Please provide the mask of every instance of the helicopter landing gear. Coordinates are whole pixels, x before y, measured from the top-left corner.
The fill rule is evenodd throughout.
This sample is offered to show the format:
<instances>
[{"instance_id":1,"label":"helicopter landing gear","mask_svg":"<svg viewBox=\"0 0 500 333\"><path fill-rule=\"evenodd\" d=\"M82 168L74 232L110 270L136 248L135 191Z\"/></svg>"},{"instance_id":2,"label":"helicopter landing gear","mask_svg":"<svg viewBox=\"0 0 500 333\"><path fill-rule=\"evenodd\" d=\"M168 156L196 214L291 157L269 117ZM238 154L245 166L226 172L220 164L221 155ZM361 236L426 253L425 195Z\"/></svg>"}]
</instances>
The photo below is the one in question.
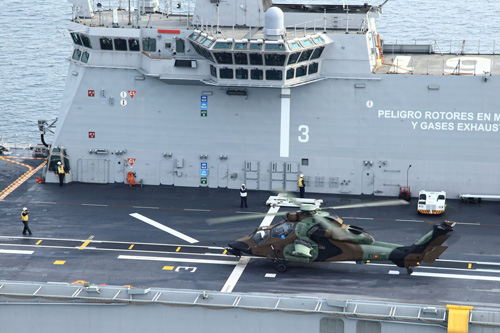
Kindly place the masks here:
<instances>
[{"instance_id":1,"label":"helicopter landing gear","mask_svg":"<svg viewBox=\"0 0 500 333\"><path fill-rule=\"evenodd\" d=\"M276 269L280 272L285 272L287 268L287 266L285 264L281 263L277 263L276 265Z\"/></svg>"},{"instance_id":2,"label":"helicopter landing gear","mask_svg":"<svg viewBox=\"0 0 500 333\"><path fill-rule=\"evenodd\" d=\"M410 275L413 273L413 269L411 267L407 267L407 274Z\"/></svg>"}]
</instances>

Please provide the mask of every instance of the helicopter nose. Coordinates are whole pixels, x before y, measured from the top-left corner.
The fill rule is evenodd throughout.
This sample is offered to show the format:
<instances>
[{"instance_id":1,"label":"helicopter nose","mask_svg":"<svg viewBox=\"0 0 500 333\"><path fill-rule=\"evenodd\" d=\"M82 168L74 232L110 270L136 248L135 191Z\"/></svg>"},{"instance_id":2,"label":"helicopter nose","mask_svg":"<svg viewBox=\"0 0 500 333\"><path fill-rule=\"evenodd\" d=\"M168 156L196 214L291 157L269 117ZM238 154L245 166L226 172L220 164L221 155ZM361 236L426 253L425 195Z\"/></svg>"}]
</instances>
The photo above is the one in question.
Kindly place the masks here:
<instances>
[{"instance_id":1,"label":"helicopter nose","mask_svg":"<svg viewBox=\"0 0 500 333\"><path fill-rule=\"evenodd\" d=\"M228 251L234 255L241 256L241 252L252 255L252 252L250 248L246 243L239 241L235 241L233 242L228 244L229 248Z\"/></svg>"}]
</instances>

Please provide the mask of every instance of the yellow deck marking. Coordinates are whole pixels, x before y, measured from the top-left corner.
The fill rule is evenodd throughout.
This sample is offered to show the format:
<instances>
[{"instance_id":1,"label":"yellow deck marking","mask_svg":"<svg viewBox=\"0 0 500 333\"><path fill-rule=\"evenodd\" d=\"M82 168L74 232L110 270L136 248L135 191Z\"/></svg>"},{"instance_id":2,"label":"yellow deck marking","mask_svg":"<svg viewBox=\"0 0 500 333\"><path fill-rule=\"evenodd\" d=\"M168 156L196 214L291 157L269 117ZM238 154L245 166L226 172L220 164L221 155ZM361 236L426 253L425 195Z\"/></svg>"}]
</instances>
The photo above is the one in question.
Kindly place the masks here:
<instances>
[{"instance_id":1,"label":"yellow deck marking","mask_svg":"<svg viewBox=\"0 0 500 333\"><path fill-rule=\"evenodd\" d=\"M471 269L472 267L472 263L469 263L468 265L468 269Z\"/></svg>"},{"instance_id":2,"label":"yellow deck marking","mask_svg":"<svg viewBox=\"0 0 500 333\"><path fill-rule=\"evenodd\" d=\"M66 261L60 260L56 260L54 263L54 265L64 265Z\"/></svg>"},{"instance_id":3,"label":"yellow deck marking","mask_svg":"<svg viewBox=\"0 0 500 333\"><path fill-rule=\"evenodd\" d=\"M181 248L182 247L177 247L176 252L179 252Z\"/></svg>"},{"instance_id":4,"label":"yellow deck marking","mask_svg":"<svg viewBox=\"0 0 500 333\"><path fill-rule=\"evenodd\" d=\"M165 266L164 265L163 270L173 270L174 268L174 266Z\"/></svg>"},{"instance_id":5,"label":"yellow deck marking","mask_svg":"<svg viewBox=\"0 0 500 333\"><path fill-rule=\"evenodd\" d=\"M34 168L26 164L14 161L9 158L5 157L0 157L0 159L16 164L17 164L25 167L29 169L23 175L18 178L12 183L0 192L0 201L4 199L6 197L32 176L34 174L39 170L45 165L47 164L47 161L45 161L40 165L36 168Z\"/></svg>"},{"instance_id":6,"label":"yellow deck marking","mask_svg":"<svg viewBox=\"0 0 500 333\"><path fill-rule=\"evenodd\" d=\"M77 249L82 250L91 242L94 237L95 236L91 236Z\"/></svg>"},{"instance_id":7,"label":"yellow deck marking","mask_svg":"<svg viewBox=\"0 0 500 333\"><path fill-rule=\"evenodd\" d=\"M131 250L134 246L134 244L130 245L131 246L127 249Z\"/></svg>"},{"instance_id":8,"label":"yellow deck marking","mask_svg":"<svg viewBox=\"0 0 500 333\"><path fill-rule=\"evenodd\" d=\"M466 333L468 332L469 322L469 314L473 307L471 306L447 305L445 306L448 310L448 328L447 332L450 333L458 333L456 332Z\"/></svg>"},{"instance_id":9,"label":"yellow deck marking","mask_svg":"<svg viewBox=\"0 0 500 333\"><path fill-rule=\"evenodd\" d=\"M36 244L37 245L39 245L42 241L43 240L39 240Z\"/></svg>"},{"instance_id":10,"label":"yellow deck marking","mask_svg":"<svg viewBox=\"0 0 500 333\"><path fill-rule=\"evenodd\" d=\"M226 254L227 253L227 249L226 248L223 252L223 254Z\"/></svg>"}]
</instances>

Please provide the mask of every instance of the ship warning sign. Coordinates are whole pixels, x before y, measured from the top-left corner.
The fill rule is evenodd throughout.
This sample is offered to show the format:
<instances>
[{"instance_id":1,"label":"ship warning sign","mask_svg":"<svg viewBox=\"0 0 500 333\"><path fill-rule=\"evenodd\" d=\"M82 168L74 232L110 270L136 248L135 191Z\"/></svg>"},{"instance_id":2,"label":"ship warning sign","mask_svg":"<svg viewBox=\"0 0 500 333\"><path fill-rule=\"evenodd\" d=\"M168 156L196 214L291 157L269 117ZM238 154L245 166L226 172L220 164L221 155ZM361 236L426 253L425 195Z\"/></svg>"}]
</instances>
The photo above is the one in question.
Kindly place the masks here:
<instances>
[{"instance_id":1,"label":"ship warning sign","mask_svg":"<svg viewBox=\"0 0 500 333\"><path fill-rule=\"evenodd\" d=\"M208 96L206 95L201 95L200 112L200 116L203 117L207 117L208 113Z\"/></svg>"},{"instance_id":2,"label":"ship warning sign","mask_svg":"<svg viewBox=\"0 0 500 333\"><path fill-rule=\"evenodd\" d=\"M95 97L95 90L88 90L88 97Z\"/></svg>"},{"instance_id":3,"label":"ship warning sign","mask_svg":"<svg viewBox=\"0 0 500 333\"><path fill-rule=\"evenodd\" d=\"M127 159L131 167L132 165L133 167L134 162L135 164L136 159L134 158L129 158Z\"/></svg>"},{"instance_id":4,"label":"ship warning sign","mask_svg":"<svg viewBox=\"0 0 500 333\"><path fill-rule=\"evenodd\" d=\"M136 93L136 91L128 91L129 94L131 98L135 98L134 97Z\"/></svg>"},{"instance_id":5,"label":"ship warning sign","mask_svg":"<svg viewBox=\"0 0 500 333\"><path fill-rule=\"evenodd\" d=\"M122 99L126 98L127 96L127 92L123 91L121 91L120 96Z\"/></svg>"},{"instance_id":6,"label":"ship warning sign","mask_svg":"<svg viewBox=\"0 0 500 333\"><path fill-rule=\"evenodd\" d=\"M207 184L208 172L208 164L205 162L201 162L200 165L200 183L201 185L205 185Z\"/></svg>"},{"instance_id":7,"label":"ship warning sign","mask_svg":"<svg viewBox=\"0 0 500 333\"><path fill-rule=\"evenodd\" d=\"M95 137L95 132L94 131L90 131L88 132L88 136L90 139L94 139Z\"/></svg>"}]
</instances>

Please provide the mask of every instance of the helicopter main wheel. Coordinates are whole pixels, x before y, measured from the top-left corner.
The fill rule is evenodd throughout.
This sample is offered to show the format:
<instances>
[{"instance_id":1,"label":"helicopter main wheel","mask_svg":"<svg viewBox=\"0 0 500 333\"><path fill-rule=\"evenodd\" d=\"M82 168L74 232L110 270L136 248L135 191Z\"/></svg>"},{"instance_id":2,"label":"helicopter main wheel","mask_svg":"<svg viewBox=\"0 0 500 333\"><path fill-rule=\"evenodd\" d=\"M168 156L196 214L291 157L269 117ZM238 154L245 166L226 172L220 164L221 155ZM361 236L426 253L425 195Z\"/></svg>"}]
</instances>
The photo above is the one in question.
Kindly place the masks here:
<instances>
[{"instance_id":1,"label":"helicopter main wheel","mask_svg":"<svg viewBox=\"0 0 500 333\"><path fill-rule=\"evenodd\" d=\"M276 269L280 272L285 272L287 268L287 266L286 265L282 263L278 263L276 266Z\"/></svg>"},{"instance_id":2,"label":"helicopter main wheel","mask_svg":"<svg viewBox=\"0 0 500 333\"><path fill-rule=\"evenodd\" d=\"M407 274L410 275L413 273L413 269L411 267L407 267Z\"/></svg>"}]
</instances>

